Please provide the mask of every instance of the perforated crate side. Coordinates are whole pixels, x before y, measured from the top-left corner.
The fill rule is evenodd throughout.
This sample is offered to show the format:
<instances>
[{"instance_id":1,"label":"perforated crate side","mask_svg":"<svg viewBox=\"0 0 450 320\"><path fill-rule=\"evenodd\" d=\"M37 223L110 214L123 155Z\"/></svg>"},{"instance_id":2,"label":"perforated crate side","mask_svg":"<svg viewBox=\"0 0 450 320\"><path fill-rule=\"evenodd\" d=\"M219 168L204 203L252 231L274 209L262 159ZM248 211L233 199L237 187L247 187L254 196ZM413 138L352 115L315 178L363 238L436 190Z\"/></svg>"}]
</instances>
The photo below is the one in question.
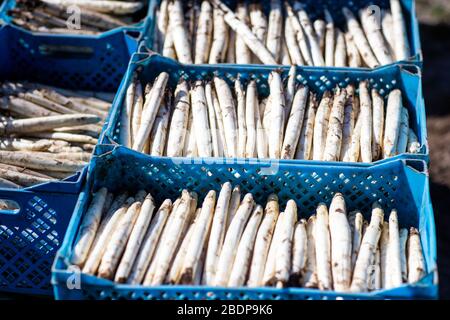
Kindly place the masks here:
<instances>
[{"instance_id":1,"label":"perforated crate side","mask_svg":"<svg viewBox=\"0 0 450 320\"><path fill-rule=\"evenodd\" d=\"M34 192L2 190L0 197L15 201L19 204L20 211L15 214L0 212L0 291L44 295L51 294L50 276L53 259L63 240L78 194L38 194Z\"/></svg>"},{"instance_id":2,"label":"perforated crate side","mask_svg":"<svg viewBox=\"0 0 450 320\"><path fill-rule=\"evenodd\" d=\"M427 169L426 163L419 160L397 160L367 168L339 164L327 166L316 166L304 161L296 164L280 164L276 173L272 175L261 175L273 162L250 160L242 163L212 163L206 159L200 163L185 163L182 159L152 158L150 162L144 155L122 147L100 146L102 156L95 157L90 166L90 174L85 189L81 195L63 244L55 260L52 271L56 298L65 299L77 298L90 299L163 299L173 298L182 299L236 298L243 299L277 298L288 299L306 298L311 299L330 299L431 298L436 297L436 250L433 214L429 196ZM299 207L299 216L306 218L314 213L318 202L324 202L329 204L335 192L341 192L345 197L348 210L361 209L366 219L370 218L371 203L378 200L385 210L386 216L393 207L398 210L400 227L416 226L420 230L428 274L419 284L403 286L392 291L386 290L372 293L347 295L300 288L290 288L283 290L272 288L233 288L182 286L147 287L115 284L110 281L87 275L81 275L80 289L68 290L67 280L77 276L68 262L72 252L72 247L80 222L89 202L93 190L106 185L110 191L127 190L132 193L143 188L151 192L157 203L161 203L165 198L175 199L183 188L198 192L200 204L203 197L210 189L220 190L220 185L229 180L234 185L240 185L242 194L251 191L257 203L264 204L269 194L274 193L279 195L281 209L285 206L288 199L294 199Z\"/></svg>"}]
</instances>

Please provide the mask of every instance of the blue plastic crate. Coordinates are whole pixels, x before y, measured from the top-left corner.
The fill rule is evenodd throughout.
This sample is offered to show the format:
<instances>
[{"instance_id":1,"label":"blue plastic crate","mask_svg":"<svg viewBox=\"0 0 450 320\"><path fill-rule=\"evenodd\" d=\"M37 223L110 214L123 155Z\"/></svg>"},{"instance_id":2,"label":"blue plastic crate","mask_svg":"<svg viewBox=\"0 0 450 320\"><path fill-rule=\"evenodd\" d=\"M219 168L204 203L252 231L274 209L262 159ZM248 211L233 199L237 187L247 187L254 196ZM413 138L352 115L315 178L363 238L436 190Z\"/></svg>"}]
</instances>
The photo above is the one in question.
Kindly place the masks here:
<instances>
[{"instance_id":1,"label":"blue plastic crate","mask_svg":"<svg viewBox=\"0 0 450 320\"><path fill-rule=\"evenodd\" d=\"M97 146L97 154L90 164L90 174L80 196L62 246L57 255L52 268L52 282L56 299L335 299L339 297L350 299L382 299L437 298L436 244L434 219L429 193L427 165L423 160L399 159L386 163L380 163L370 168L356 167L344 164L324 166L319 166L303 161L296 164L281 163L274 175L265 175L267 168L274 164L269 161L248 160L241 163L206 163L198 164L162 158L149 159L141 154L123 147ZM232 288L193 286L139 286L116 284L111 281L79 273L69 263L73 245L82 217L91 199L92 192L104 186L112 191L127 190L132 192L142 189L150 191L158 203L167 198L175 199L184 187L204 196L211 189L220 190L220 185L227 181L241 185L242 193L252 192L257 202L264 204L269 194L274 193L279 195L280 205L284 206L288 199L294 199L299 207L300 215L305 218L314 213L317 205L321 201L329 204L335 191L344 193L348 210L360 208L368 220L372 202L379 200L387 213L390 208L398 208L400 227L414 226L419 228L427 267L427 276L417 284L363 294L344 294L299 288ZM68 283L79 287L68 287Z\"/></svg>"},{"instance_id":2,"label":"blue plastic crate","mask_svg":"<svg viewBox=\"0 0 450 320\"><path fill-rule=\"evenodd\" d=\"M389 159L380 160L373 163L354 163L355 166L369 167L374 164L388 162L395 159L418 158L429 162L425 109L422 88L421 72L420 68L414 65L391 65L372 70L364 69L333 68L297 67L297 82L310 86L312 92L322 93L326 90L332 90L338 85L342 87L368 78L371 87L376 88L384 96L396 87L402 90L404 106L408 108L411 125L417 135L422 147L419 154L401 154ZM126 91L136 71L139 71L139 78L143 84L153 80L162 71L168 72L170 76L168 87L175 88L179 78L183 77L188 80L211 79L215 74L228 80L230 85L239 75L244 82L249 79L256 79L259 93L263 95L268 95L268 76L273 69L282 70L282 77L287 78L290 67L282 67L245 65L183 65L173 60L156 54L146 53L138 53L133 56L126 74L117 93L112 109L112 115L101 141L104 144L115 144L118 139L120 124L120 114L125 101ZM299 160L280 160L281 163L294 163ZM310 163L322 163L328 165L332 162L312 161Z\"/></svg>"},{"instance_id":3,"label":"blue plastic crate","mask_svg":"<svg viewBox=\"0 0 450 320\"><path fill-rule=\"evenodd\" d=\"M9 80L16 81L25 80L74 89L106 91L115 93L126 70L129 60L137 45L136 40L128 31L117 32L94 39L58 36L36 35L13 26L3 25L0 29L0 81ZM85 169L62 181L41 184L19 190L0 189L0 199L16 201L20 208L18 213L0 211L0 291L35 294L51 294L50 275L50 267L56 252L62 242L66 228L74 208L85 177ZM73 49L61 56L50 54L44 49L53 46L63 46ZM79 54L85 52L89 54Z\"/></svg>"},{"instance_id":4,"label":"blue plastic crate","mask_svg":"<svg viewBox=\"0 0 450 320\"><path fill-rule=\"evenodd\" d=\"M337 26L341 27L345 24L345 20L341 11L342 7L346 6L355 12L360 9L369 5L377 5L381 8L389 8L389 0L360 0L356 1L350 0L303 0L302 3L306 5L306 9L312 19L323 18L323 8L328 8L334 19ZM423 61L419 30L419 25L416 13L416 9L415 0L401 0L406 26L412 56L407 62L413 63L422 67ZM156 11L161 0L150 0L149 11L149 18L144 28L144 41L149 49L154 49L154 31L156 23ZM236 0L221 0L233 10L236 5ZM261 1L266 14L269 12L269 1Z\"/></svg>"},{"instance_id":5,"label":"blue plastic crate","mask_svg":"<svg viewBox=\"0 0 450 320\"><path fill-rule=\"evenodd\" d=\"M0 25L4 24L8 24L17 28L23 31L37 35L44 35L55 37L65 37L81 39L98 39L97 42L104 37L116 33L121 33L124 31L132 31L137 34L136 39L136 43L141 40L144 36L143 30L148 29L149 22L149 15L150 11L148 7L146 10L146 14L141 21L135 23L128 26L120 27L106 31L97 35L87 35L65 34L54 34L42 32L33 32L19 26L13 24L11 17L8 15L8 11L16 7L16 0L5 0L0 6ZM145 11L145 8L141 9Z\"/></svg>"}]
</instances>

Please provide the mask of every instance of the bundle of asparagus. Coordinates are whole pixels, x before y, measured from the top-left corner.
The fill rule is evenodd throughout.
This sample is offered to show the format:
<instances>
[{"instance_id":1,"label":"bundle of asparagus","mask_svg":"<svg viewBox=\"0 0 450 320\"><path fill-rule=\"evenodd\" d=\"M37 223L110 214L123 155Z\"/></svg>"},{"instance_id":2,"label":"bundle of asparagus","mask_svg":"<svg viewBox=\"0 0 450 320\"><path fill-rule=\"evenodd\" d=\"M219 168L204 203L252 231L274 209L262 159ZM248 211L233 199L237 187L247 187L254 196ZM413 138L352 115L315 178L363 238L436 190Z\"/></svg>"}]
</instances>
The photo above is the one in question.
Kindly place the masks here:
<instances>
[{"instance_id":1,"label":"bundle of asparagus","mask_svg":"<svg viewBox=\"0 0 450 320\"><path fill-rule=\"evenodd\" d=\"M370 162L404 153L417 153L420 149L418 138L409 125L408 110L402 106L402 92L398 89L392 90L385 99L376 89L370 90L367 80L323 93L319 103L318 96L306 86L296 83L296 67L292 65L285 86L279 71L272 71L269 77L270 96L266 97L259 96L255 79L244 84L237 76L233 90L224 79L215 76L213 81L196 81L190 84L181 78L175 90L167 85L169 75L164 71L151 83L145 84L145 91L137 76L128 87L120 123L120 143L135 150L157 156L181 157L230 157L313 160L357 162Z\"/></svg>"},{"instance_id":2,"label":"bundle of asparagus","mask_svg":"<svg viewBox=\"0 0 450 320\"><path fill-rule=\"evenodd\" d=\"M99 97L111 99L109 94L95 94L91 92L79 92L31 83L17 83L5 82L0 84L0 186L18 188L65 178L84 167L88 162L95 146L111 104Z\"/></svg>"},{"instance_id":3,"label":"bundle of asparagus","mask_svg":"<svg viewBox=\"0 0 450 320\"><path fill-rule=\"evenodd\" d=\"M327 9L324 10L324 19L311 20L303 4L299 1L291 1L271 0L268 17L264 14L261 4L255 1L247 5L246 1L237 1L235 13L220 0L191 0L184 6L182 0L162 0L157 12L154 40L154 49L165 56L176 59L183 63L209 64L222 63L248 64L253 63L294 65L352 67L374 67L400 60L407 60L410 56L408 37L400 1L390 0L390 10L374 10L374 5L361 9L358 17L346 7L341 8L346 22L342 29L335 25L333 17Z\"/></svg>"},{"instance_id":4,"label":"bundle of asparagus","mask_svg":"<svg viewBox=\"0 0 450 320\"><path fill-rule=\"evenodd\" d=\"M317 211L306 220L298 218L298 209L295 201L289 200L281 214L277 196L273 194L268 197L265 209L254 201L252 194L246 194L242 200L239 186L234 187L228 182L222 186L216 200L216 191L210 190L199 207L197 193L183 190L180 197L173 202L169 199L165 200L158 209L151 195L143 190L132 196L125 192L115 195L102 188L95 193L81 224L74 244L71 263L80 266L83 272L119 282L137 285L185 284L234 287L245 286L255 287L264 286L299 286L344 292L363 292L397 287L404 283L415 283L425 275L426 269L418 229L400 229L395 208L390 212L388 221L384 222L384 212L378 202L373 203L370 224L359 210L348 213L342 193L336 193L329 207L322 203L317 206Z\"/></svg>"},{"instance_id":5,"label":"bundle of asparagus","mask_svg":"<svg viewBox=\"0 0 450 320\"><path fill-rule=\"evenodd\" d=\"M31 31L58 33L95 34L103 32L112 29L132 24L140 20L138 11L142 9L144 5L144 1L121 1L101 0L97 1L81 0L16 0L16 7L7 12L12 18L12 22ZM73 8L79 8L79 19L80 25L73 27L72 24L78 21L75 17L78 13Z\"/></svg>"}]
</instances>

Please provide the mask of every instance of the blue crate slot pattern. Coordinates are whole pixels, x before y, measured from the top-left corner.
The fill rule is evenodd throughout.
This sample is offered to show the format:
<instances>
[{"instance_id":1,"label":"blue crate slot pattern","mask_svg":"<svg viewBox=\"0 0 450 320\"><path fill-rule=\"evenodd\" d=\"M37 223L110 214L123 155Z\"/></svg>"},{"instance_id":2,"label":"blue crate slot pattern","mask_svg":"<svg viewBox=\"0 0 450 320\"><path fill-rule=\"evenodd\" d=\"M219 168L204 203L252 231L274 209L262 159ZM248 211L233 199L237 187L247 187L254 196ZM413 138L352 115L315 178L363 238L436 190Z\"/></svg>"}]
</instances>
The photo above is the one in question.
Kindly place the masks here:
<instances>
[{"instance_id":1,"label":"blue crate slot pattern","mask_svg":"<svg viewBox=\"0 0 450 320\"><path fill-rule=\"evenodd\" d=\"M47 295L51 293L50 275L52 262L55 255L62 242L70 216L69 212L74 209L74 201L78 195L37 194L30 192L18 195L12 193L6 196L20 204L20 212L16 214L8 214L0 211L0 291L43 295ZM56 207L48 203L59 203ZM5 196L2 191L1 198Z\"/></svg>"},{"instance_id":2,"label":"blue crate slot pattern","mask_svg":"<svg viewBox=\"0 0 450 320\"><path fill-rule=\"evenodd\" d=\"M328 8L337 26L342 30L346 27L345 19L341 11L342 7L346 6L356 14L362 8L372 5L376 5L383 9L390 8L389 0L304 0L300 2L306 7L306 10L311 20L319 19L324 19L323 9ZM409 61L415 64L422 66L422 54L419 30L419 25L416 14L415 0L401 0L401 4L403 9L403 14L405 21L411 53L411 57ZM149 7L149 17L148 21L144 27L144 41L147 47L154 50L154 38L156 22L156 13L161 0L151 0ZM233 10L235 9L237 1L233 0L221 0ZM268 17L270 5L270 1L262 1L263 9ZM251 4L252 0L246 1Z\"/></svg>"},{"instance_id":3,"label":"blue crate slot pattern","mask_svg":"<svg viewBox=\"0 0 450 320\"><path fill-rule=\"evenodd\" d=\"M368 168L358 168L350 166L323 166L309 165L305 162L298 164L281 164L276 175L261 175L261 170L272 164L252 160L242 163L216 164L199 164L175 162L167 158L154 158L150 161L143 155L123 147L99 146L102 155L95 157L90 166L90 174L84 190L81 194L62 247L53 266L53 281L56 298L61 299L249 299L271 298L276 299L333 299L343 297L352 299L387 298L409 298L415 296L425 298L433 298L436 294L435 278L436 264L436 248L433 216L428 190L427 167L425 162L418 160L398 160ZM198 192L200 199L211 189L220 190L220 185L229 180L234 185L241 185L242 193L251 192L258 203L265 204L268 195L272 193L278 194L282 208L288 199L294 199L299 207L299 215L306 218L314 213L318 202L324 202L329 204L335 192L344 193L348 210L361 209L366 218L370 218L370 206L375 201L380 201L387 216L392 208L398 209L400 226L404 227L415 226L419 228L427 266L428 275L420 284L366 294L352 294L344 295L333 292L323 292L298 288L279 289L271 288L221 288L185 286L171 286L149 287L114 284L110 281L87 275L81 275L81 290L67 290L66 282L71 273L68 269L73 243L82 217L88 206L92 192L103 186L108 187L111 191L128 190L132 192L142 189L149 190L159 204L166 198L176 199L183 188Z\"/></svg>"},{"instance_id":4,"label":"blue crate slot pattern","mask_svg":"<svg viewBox=\"0 0 450 320\"><path fill-rule=\"evenodd\" d=\"M417 135L422 146L420 155L399 155L390 159L409 157L422 157L428 161L428 148L425 113L425 108L422 94L420 68L410 65L391 65L370 71L362 69L350 70L346 68L335 68L297 67L297 82L309 86L312 92L320 94L327 90L333 90L336 86L345 87L351 83L357 83L363 80L369 80L369 87L377 89L384 97L393 89L399 88L402 92L404 106L408 108L411 126ZM139 79L143 85L154 80L163 71L167 72L170 76L168 85L173 91L180 77L192 82L196 80L209 80L216 76L224 78L232 85L234 80L239 76L243 84L250 79L255 79L258 86L258 92L263 96L268 96L268 75L276 68L267 66L221 65L210 66L204 65L182 65L170 59L153 54L138 53L134 55L116 96L112 109L112 116L106 129L101 143L113 143L118 140L120 124L120 115L125 99L127 88L136 72L138 73ZM282 71L282 77L286 80L290 67L278 67L277 69ZM372 164L364 164L358 163L357 165L369 166ZM391 160L386 159L377 162L383 162Z\"/></svg>"}]
</instances>

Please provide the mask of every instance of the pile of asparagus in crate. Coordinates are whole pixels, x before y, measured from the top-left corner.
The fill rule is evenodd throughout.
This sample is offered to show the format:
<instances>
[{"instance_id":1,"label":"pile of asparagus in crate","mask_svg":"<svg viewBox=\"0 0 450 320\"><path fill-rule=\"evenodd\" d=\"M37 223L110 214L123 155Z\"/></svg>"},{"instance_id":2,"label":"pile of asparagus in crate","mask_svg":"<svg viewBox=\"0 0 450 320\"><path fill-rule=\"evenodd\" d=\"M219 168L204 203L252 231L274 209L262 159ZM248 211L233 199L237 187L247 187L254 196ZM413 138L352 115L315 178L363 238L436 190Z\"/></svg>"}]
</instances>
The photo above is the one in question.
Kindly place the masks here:
<instances>
[{"instance_id":1,"label":"pile of asparagus in crate","mask_svg":"<svg viewBox=\"0 0 450 320\"><path fill-rule=\"evenodd\" d=\"M132 24L138 22L141 17L138 13L144 6L144 1L120 1L102 0L98 1L82 0L16 0L16 6L8 11L13 23L32 31L56 33L95 34L103 32L112 29Z\"/></svg>"},{"instance_id":2,"label":"pile of asparagus in crate","mask_svg":"<svg viewBox=\"0 0 450 320\"><path fill-rule=\"evenodd\" d=\"M335 24L333 17L337 12L330 13L325 7L322 17L312 21L304 5L299 1L271 0L267 17L260 1L237 1L235 13L220 0L197 0L184 2L180 0L162 0L157 13L153 49L168 57L176 59L183 63L209 64L222 63L248 64L253 63L293 65L352 67L368 67L372 68L401 60L407 60L411 55L406 27L401 5L399 0L390 0L390 9L382 10L374 6L363 8L357 13L343 6L341 14L345 17L345 24L341 26Z\"/></svg>"},{"instance_id":3,"label":"pile of asparagus in crate","mask_svg":"<svg viewBox=\"0 0 450 320\"><path fill-rule=\"evenodd\" d=\"M0 169L1 187L21 188L58 179L64 179L82 168L88 163L101 131L103 122L106 118L111 104L112 98L110 94L75 91L51 87L33 83L19 83L5 82L0 84Z\"/></svg>"},{"instance_id":4,"label":"pile of asparagus in crate","mask_svg":"<svg viewBox=\"0 0 450 320\"><path fill-rule=\"evenodd\" d=\"M264 286L299 286L344 292L364 292L386 288L398 287L403 283L415 283L425 275L426 269L418 230L414 228L400 228L396 210L386 213L389 221L384 221L385 213L378 202L373 203L369 221L365 220L362 212L357 209L348 213L343 195L336 192L328 208L324 203L317 204L316 213L305 219L298 217L301 210L293 200L289 200L281 214L277 196L273 194L268 197L265 209L253 199L252 194L248 193L242 199L239 185L234 188L227 182L222 187L216 201L216 191L210 190L199 207L198 194L183 189L180 197L173 202L168 198L158 207L151 195L143 190L133 195L125 192L113 195L104 187L95 193L80 226L73 248L71 263L80 266L83 272L119 282L137 285L183 284L236 287L243 286L255 287Z\"/></svg>"},{"instance_id":5,"label":"pile of asparagus in crate","mask_svg":"<svg viewBox=\"0 0 450 320\"><path fill-rule=\"evenodd\" d=\"M285 86L279 71L272 71L268 79L270 92L268 97L259 95L256 80L251 80L245 83L237 77L232 87L222 78L216 77L211 81L197 81L189 83L181 78L175 90L167 85L169 76L166 72L160 73L153 83L141 84L136 76L127 89L125 105L122 109L120 125L120 144L154 156L185 157L234 157L359 162L370 162L404 153L416 153L420 151L420 142L410 125L408 109L402 104L402 92L395 88L385 98L374 88L370 89L368 81L363 81L319 94L306 86L296 83L296 67L292 66Z\"/></svg>"}]
</instances>

